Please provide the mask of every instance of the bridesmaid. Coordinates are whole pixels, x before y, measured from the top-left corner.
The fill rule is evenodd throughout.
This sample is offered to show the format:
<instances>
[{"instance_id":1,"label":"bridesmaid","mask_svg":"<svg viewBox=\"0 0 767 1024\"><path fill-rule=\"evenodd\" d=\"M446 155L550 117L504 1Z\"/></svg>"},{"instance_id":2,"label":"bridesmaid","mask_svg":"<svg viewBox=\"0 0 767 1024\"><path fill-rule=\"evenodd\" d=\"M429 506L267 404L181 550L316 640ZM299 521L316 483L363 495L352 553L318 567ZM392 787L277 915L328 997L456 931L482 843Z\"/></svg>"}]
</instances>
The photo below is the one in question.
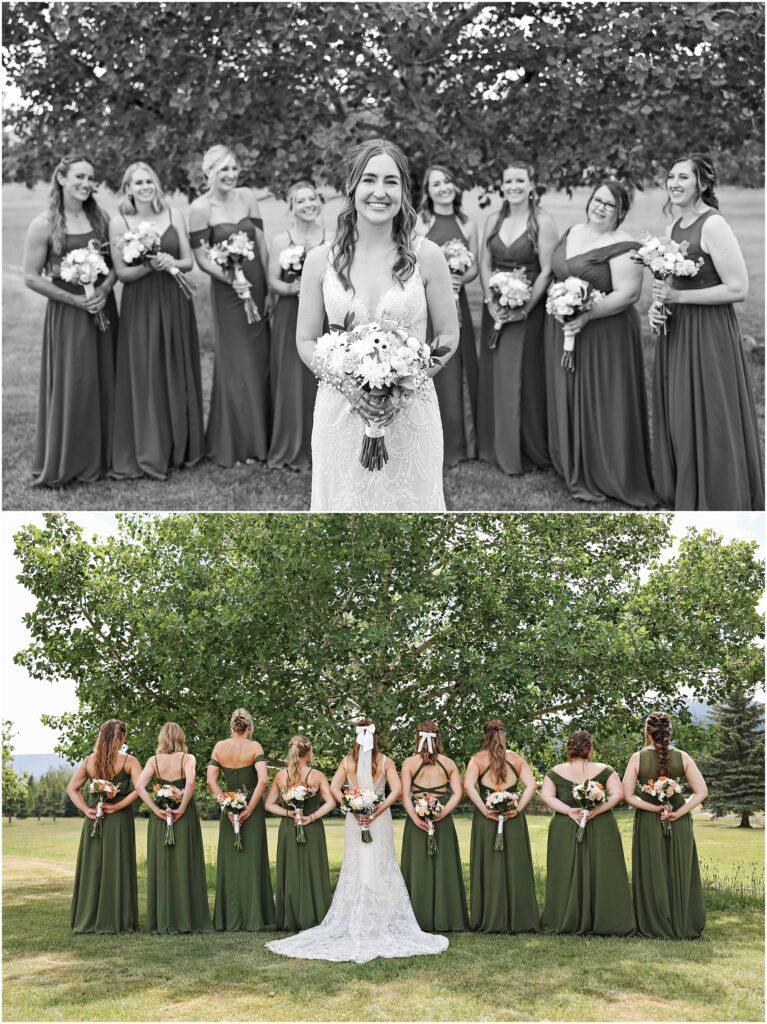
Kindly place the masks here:
<instances>
[{"instance_id":1,"label":"bridesmaid","mask_svg":"<svg viewBox=\"0 0 767 1024\"><path fill-rule=\"evenodd\" d=\"M93 164L83 154L62 157L53 174L48 211L33 219L26 236L23 260L25 286L48 298L44 327L35 452L32 470L35 485L58 487L72 481L93 482L107 475L111 458L114 393L114 370L118 316L112 289L116 278L113 270L96 284L94 296L86 298L83 286L64 281L60 275L61 260L70 251L87 246L94 239L105 249L108 237L108 219L94 199L96 185ZM109 323L108 330L100 332L93 314L103 309Z\"/></svg>"},{"instance_id":2,"label":"bridesmaid","mask_svg":"<svg viewBox=\"0 0 767 1024\"><path fill-rule=\"evenodd\" d=\"M673 241L689 243L688 257L704 261L696 276L653 282L653 299L666 303L672 314L666 322L667 334L659 337L656 352L654 394L656 491L662 503L678 510L764 510L764 480L757 419L734 303L743 301L748 295L748 276L741 250L729 224L718 211L715 168L708 156L692 153L674 161L666 178L668 198L664 211L674 210L676 218L669 232Z\"/></svg>"},{"instance_id":3,"label":"bridesmaid","mask_svg":"<svg viewBox=\"0 0 767 1024\"><path fill-rule=\"evenodd\" d=\"M149 819L147 837L147 870L148 930L153 933L171 934L208 932L213 930L208 903L206 875L201 829L194 800L195 780L195 758L187 751L184 732L176 723L168 722L160 730L156 754L147 763L135 785L139 795L152 812ZM147 791L147 786L155 777L159 785L170 784L184 791L180 805L172 811L175 835L175 845L165 845L165 812L159 808Z\"/></svg>"},{"instance_id":4,"label":"bridesmaid","mask_svg":"<svg viewBox=\"0 0 767 1024\"><path fill-rule=\"evenodd\" d=\"M311 469L311 431L318 380L299 357L296 344L296 328L301 277L280 267L280 253L289 246L300 245L307 251L325 242L325 230L321 223L321 198L310 181L302 180L291 185L287 193L288 211L292 226L274 238L270 252L268 282L270 290L278 296L271 323L271 378L273 415L272 432L267 461L270 468L287 467L296 470Z\"/></svg>"},{"instance_id":5,"label":"bridesmaid","mask_svg":"<svg viewBox=\"0 0 767 1024\"><path fill-rule=\"evenodd\" d=\"M331 903L329 868L325 833L321 818L334 809L336 805L326 776L311 764L313 751L310 741L304 735L295 735L290 742L286 768L277 772L268 794L265 807L268 812L281 817L278 836L277 863L276 927L281 930L299 931L318 925L326 915ZM302 784L315 791L304 804L302 814L305 843L297 843L295 824L297 813L286 808L279 795L282 789Z\"/></svg>"},{"instance_id":6,"label":"bridesmaid","mask_svg":"<svg viewBox=\"0 0 767 1024\"><path fill-rule=\"evenodd\" d=\"M544 930L559 933L614 935L631 935L636 931L628 878L620 834L611 809L624 799L620 778L611 766L592 762L593 746L590 733L580 730L571 734L567 742L567 763L559 764L545 775L540 798L555 812L551 819L548 837L546 898L541 923ZM573 785L589 779L596 781L605 788L608 799L588 812L588 822L581 844L576 839L582 813L572 794Z\"/></svg>"},{"instance_id":7,"label":"bridesmaid","mask_svg":"<svg viewBox=\"0 0 767 1024\"><path fill-rule=\"evenodd\" d=\"M470 926L473 931L488 932L530 932L540 930L530 843L526 819L522 812L536 792L536 783L528 764L522 756L506 748L505 725L500 719L490 719L483 728L485 738L483 748L471 758L465 774L464 784L466 793L475 806L472 822L470 876L471 898ZM520 780L524 787L516 809L506 813L503 829L504 847L502 851L493 850L499 815L488 810L484 802L489 794L498 790L516 791Z\"/></svg>"},{"instance_id":8,"label":"bridesmaid","mask_svg":"<svg viewBox=\"0 0 767 1024\"><path fill-rule=\"evenodd\" d=\"M269 329L265 311L267 254L258 202L252 189L237 186L240 167L234 152L224 145L215 145L204 153L202 168L207 184L207 191L191 204L190 222L192 247L198 266L212 278L210 291L215 333L215 360L210 412L206 433L206 454L218 465L229 467L241 462L266 459L268 450L270 403L269 374ZM236 283L211 259L207 247L223 241L235 232L244 232L255 244L255 258L242 266L246 284ZM242 298L250 290L261 319L248 325Z\"/></svg>"},{"instance_id":9,"label":"bridesmaid","mask_svg":"<svg viewBox=\"0 0 767 1024\"><path fill-rule=\"evenodd\" d=\"M562 367L563 327L549 314L546 318L545 333L549 444L552 462L574 498L597 502L609 497L639 508L654 506L640 321L634 306L641 292L643 270L628 257L638 246L620 226L630 207L630 197L624 186L610 180L595 186L587 204L587 222L574 225L562 236L552 255L552 269L557 282L576 275L607 295L589 311L573 319L570 326L578 332L575 343L575 368L573 373Z\"/></svg>"},{"instance_id":10,"label":"bridesmaid","mask_svg":"<svg viewBox=\"0 0 767 1024\"><path fill-rule=\"evenodd\" d=\"M109 229L112 256L119 281L124 282L116 377L115 419L112 475L118 478L152 477L163 481L171 468L195 465L203 456L203 415L198 334L194 308L173 278L171 270L189 271L193 264L185 223L181 215L171 208L150 165L136 161L125 170L121 187L120 213L111 220ZM146 264L125 264L119 242L124 233L147 221L153 223L161 233L162 250Z\"/></svg>"},{"instance_id":11,"label":"bridesmaid","mask_svg":"<svg viewBox=\"0 0 767 1024\"><path fill-rule=\"evenodd\" d=\"M268 783L266 759L261 744L251 739L254 721L247 710L240 708L233 712L230 722L231 737L215 744L207 770L207 787L217 800L221 795L220 772L224 773L227 791L244 790L249 799L248 806L240 815L242 850L235 849L232 816L222 810L219 827L214 922L216 930L239 931L257 931L274 926L274 905L268 855L265 817L262 799Z\"/></svg>"},{"instance_id":12,"label":"bridesmaid","mask_svg":"<svg viewBox=\"0 0 767 1024\"><path fill-rule=\"evenodd\" d=\"M75 771L67 789L69 798L85 815L78 854L71 914L71 928L76 933L110 934L135 931L139 928L134 816L133 804L139 795L131 786L139 779L140 765L135 756L120 753L128 737L125 723L113 718L102 724L94 750ZM120 788L115 798L103 801L102 838L91 837L90 832L96 816L96 797L90 794L87 802L80 791L91 779L107 779Z\"/></svg>"},{"instance_id":13,"label":"bridesmaid","mask_svg":"<svg viewBox=\"0 0 767 1024\"><path fill-rule=\"evenodd\" d=\"M462 780L455 762L445 755L438 726L433 720L426 720L418 726L414 754L404 760L401 772L402 801L408 816L404 829L401 859L401 868L418 924L422 930L438 932L468 930L469 924L460 853L452 812L460 802L463 794ZM420 795L430 795L439 799L443 808L434 826L438 850L437 855L429 855L426 835L428 828L426 822L415 814L414 802Z\"/></svg>"},{"instance_id":14,"label":"bridesmaid","mask_svg":"<svg viewBox=\"0 0 767 1024\"><path fill-rule=\"evenodd\" d=\"M462 212L462 192L450 171L441 164L428 167L424 176L424 189L415 231L441 247L453 239L460 241L469 249L475 259L472 265L463 275L454 275L453 280L460 279L459 306L461 320L458 350L434 380L442 419L444 442L444 465L449 468L472 455L477 415L477 352L469 302L464 286L478 276L478 231L476 223ZM471 416L470 422L465 422L464 378L466 382Z\"/></svg>"},{"instance_id":15,"label":"bridesmaid","mask_svg":"<svg viewBox=\"0 0 767 1024\"><path fill-rule=\"evenodd\" d=\"M625 801L636 808L633 835L633 897L638 931L645 936L670 939L690 939L700 937L705 925L706 914L692 819L689 813L707 797L708 790L702 774L689 754L670 747L671 721L665 712L652 712L645 721L645 747L630 758L623 781ZM688 801L680 794L673 796L671 813L665 813L653 797L639 794L638 787L663 775L687 782L693 791ZM664 818L671 822L671 836L664 836L662 822Z\"/></svg>"},{"instance_id":16,"label":"bridesmaid","mask_svg":"<svg viewBox=\"0 0 767 1024\"><path fill-rule=\"evenodd\" d=\"M545 295L551 273L551 257L558 237L555 223L551 216L540 208L535 186L535 169L526 159L510 159L504 169L502 182L503 204L496 218L486 220L480 258L480 271L486 306L483 310L479 368L479 406L478 439L479 457L511 475L551 465L547 440L546 386L544 351ZM508 271L523 268L533 292L525 306L510 313L501 311L489 295L488 284L494 271ZM490 347L495 316L506 322L494 347Z\"/></svg>"}]
</instances>

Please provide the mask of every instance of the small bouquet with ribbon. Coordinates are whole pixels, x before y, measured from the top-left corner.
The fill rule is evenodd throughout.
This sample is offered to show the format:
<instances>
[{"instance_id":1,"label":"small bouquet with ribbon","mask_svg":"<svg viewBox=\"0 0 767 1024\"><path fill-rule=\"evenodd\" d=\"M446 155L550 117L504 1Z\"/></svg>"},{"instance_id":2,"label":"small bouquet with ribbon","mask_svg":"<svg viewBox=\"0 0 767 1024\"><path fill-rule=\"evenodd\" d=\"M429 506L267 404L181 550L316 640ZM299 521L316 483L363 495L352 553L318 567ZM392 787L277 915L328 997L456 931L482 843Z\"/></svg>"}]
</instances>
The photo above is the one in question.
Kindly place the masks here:
<instances>
[{"instance_id":1,"label":"small bouquet with ribbon","mask_svg":"<svg viewBox=\"0 0 767 1024\"><path fill-rule=\"evenodd\" d=\"M505 313L510 313L515 309L522 308L530 299L532 292L532 288L524 268L520 267L509 271L495 271L491 276L488 282L489 298ZM488 347L494 349L497 345L505 322L508 317L494 315L493 329L488 339Z\"/></svg>"},{"instance_id":2,"label":"small bouquet with ribbon","mask_svg":"<svg viewBox=\"0 0 767 1024\"><path fill-rule=\"evenodd\" d=\"M546 304L546 312L555 317L564 326L564 345L561 365L570 372L574 372L574 360L575 332L568 329L568 325L575 317L589 310L597 303L605 298L604 293L592 288L588 281L572 276L561 282L554 282L549 286Z\"/></svg>"},{"instance_id":3,"label":"small bouquet with ribbon","mask_svg":"<svg viewBox=\"0 0 767 1024\"><path fill-rule=\"evenodd\" d=\"M305 844L306 840L303 823L303 809L306 801L317 793L319 788L300 784L281 789L281 797L286 807L298 813L294 819L296 843Z\"/></svg>"},{"instance_id":4,"label":"small bouquet with ribbon","mask_svg":"<svg viewBox=\"0 0 767 1024\"><path fill-rule=\"evenodd\" d=\"M664 281L669 277L695 277L704 261L701 257L697 261L687 257L689 243L685 241L679 243L666 236L655 236L645 233L640 248L629 253L630 260L648 269L656 280ZM664 320L662 333L667 334L666 321L671 312L662 302L653 301L649 311ZM652 325L653 334L660 334L660 328Z\"/></svg>"},{"instance_id":5,"label":"small bouquet with ribbon","mask_svg":"<svg viewBox=\"0 0 767 1024\"><path fill-rule=\"evenodd\" d=\"M460 292L463 285L463 274L474 264L474 256L466 245L460 239L451 239L441 247L446 259L451 275L452 286L458 314L459 324L461 323L460 301Z\"/></svg>"},{"instance_id":6,"label":"small bouquet with ribbon","mask_svg":"<svg viewBox=\"0 0 767 1024\"><path fill-rule=\"evenodd\" d=\"M491 811L499 815L493 849L499 851L504 849L503 833L505 814L517 807L519 798L516 793L506 790L497 790L487 795L485 802L486 807Z\"/></svg>"},{"instance_id":7,"label":"small bouquet with ribbon","mask_svg":"<svg viewBox=\"0 0 767 1024\"><path fill-rule=\"evenodd\" d=\"M587 780L573 785L572 794L577 803L583 810L576 837L577 843L582 843L588 821L588 813L597 805L606 801L608 797L604 787L594 780Z\"/></svg>"},{"instance_id":8,"label":"small bouquet with ribbon","mask_svg":"<svg viewBox=\"0 0 767 1024\"><path fill-rule=\"evenodd\" d=\"M278 257L284 280L290 282L300 279L307 253L306 247L302 244L294 243L281 250Z\"/></svg>"},{"instance_id":9,"label":"small bouquet with ribbon","mask_svg":"<svg viewBox=\"0 0 767 1024\"><path fill-rule=\"evenodd\" d=\"M96 817L93 821L89 836L102 839L102 828L104 815L103 806L104 801L113 799L120 791L119 787L110 781L103 779L92 779L89 786L89 794L98 796L96 808Z\"/></svg>"},{"instance_id":10,"label":"small bouquet with ribbon","mask_svg":"<svg viewBox=\"0 0 767 1024\"><path fill-rule=\"evenodd\" d=\"M384 797L371 790L356 788L347 788L342 791L342 799L341 808L344 813L351 813L356 816L369 817L379 803L383 802ZM361 831L361 842L370 844L373 840L371 833L367 827L363 827Z\"/></svg>"},{"instance_id":11,"label":"small bouquet with ribbon","mask_svg":"<svg viewBox=\"0 0 767 1024\"><path fill-rule=\"evenodd\" d=\"M232 276L233 280L240 284L248 284L242 268L244 263L255 259L255 244L244 231L233 232L228 238L209 247L209 256L226 273ZM252 324L262 320L252 296L250 288L242 299L248 324Z\"/></svg>"},{"instance_id":12,"label":"small bouquet with ribbon","mask_svg":"<svg viewBox=\"0 0 767 1024\"><path fill-rule=\"evenodd\" d=\"M85 247L74 249L65 254L61 262L59 273L62 280L83 287L86 297L91 298L95 293L95 285L99 277L106 276L109 272L109 268L101 251L101 244L95 239L91 239ZM99 331L104 332L109 328L109 321L103 310L93 314Z\"/></svg>"},{"instance_id":13,"label":"small bouquet with ribbon","mask_svg":"<svg viewBox=\"0 0 767 1024\"><path fill-rule=\"evenodd\" d=\"M223 811L232 814L233 818L234 844L236 850L242 850L242 845L240 825L240 814L247 806L247 793L244 789L237 791L222 791L216 798Z\"/></svg>"},{"instance_id":14,"label":"small bouquet with ribbon","mask_svg":"<svg viewBox=\"0 0 767 1024\"><path fill-rule=\"evenodd\" d=\"M120 249L123 260L127 266L149 264L151 259L160 253L162 236L157 225L150 221L141 221L135 229L130 229L116 240L116 244ZM196 287L176 266L167 269L176 282L187 299L191 299L196 291Z\"/></svg>"},{"instance_id":15,"label":"small bouquet with ribbon","mask_svg":"<svg viewBox=\"0 0 767 1024\"><path fill-rule=\"evenodd\" d=\"M160 809L165 811L165 834L164 845L168 846L175 845L175 839L173 817L170 811L180 805L184 793L177 787L170 784L154 784L152 795L155 802Z\"/></svg>"},{"instance_id":16,"label":"small bouquet with ribbon","mask_svg":"<svg viewBox=\"0 0 767 1024\"><path fill-rule=\"evenodd\" d=\"M427 838L427 850L429 855L435 855L439 853L436 839L434 819L442 813L443 807L440 801L435 797L425 794L418 796L413 802L413 806L416 814L421 818L427 822L428 829Z\"/></svg>"},{"instance_id":17,"label":"small bouquet with ribbon","mask_svg":"<svg viewBox=\"0 0 767 1024\"><path fill-rule=\"evenodd\" d=\"M657 780L650 779L647 783L641 786L641 791L657 800L663 807L661 818L664 836L671 836L672 832L670 822L665 815L673 808L673 797L682 792L682 785L675 779L660 775Z\"/></svg>"}]
</instances>

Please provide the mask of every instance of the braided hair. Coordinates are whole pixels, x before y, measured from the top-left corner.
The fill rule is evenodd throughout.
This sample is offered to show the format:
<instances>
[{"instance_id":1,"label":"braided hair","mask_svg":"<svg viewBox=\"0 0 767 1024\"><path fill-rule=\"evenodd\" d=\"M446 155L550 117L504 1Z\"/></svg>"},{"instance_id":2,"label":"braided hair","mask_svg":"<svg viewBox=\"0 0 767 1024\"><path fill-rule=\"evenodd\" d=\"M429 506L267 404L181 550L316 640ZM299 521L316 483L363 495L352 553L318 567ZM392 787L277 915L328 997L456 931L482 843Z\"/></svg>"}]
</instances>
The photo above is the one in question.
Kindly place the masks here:
<instances>
[{"instance_id":1,"label":"braided hair","mask_svg":"<svg viewBox=\"0 0 767 1024\"><path fill-rule=\"evenodd\" d=\"M665 776L667 771L669 748L672 726L669 716L664 712L658 711L650 713L645 722L645 729L647 734L652 741L656 750L659 776Z\"/></svg>"},{"instance_id":2,"label":"braided hair","mask_svg":"<svg viewBox=\"0 0 767 1024\"><path fill-rule=\"evenodd\" d=\"M63 187L59 180L59 176L66 177L71 167L78 163L86 163L93 167L93 163L87 155L78 153L67 155L61 158L53 173L49 197L48 214L51 236L51 245L53 252L59 255L63 252L66 230L63 193ZM83 209L100 243L106 243L108 239L108 218L95 201L94 190L83 203Z\"/></svg>"}]
</instances>

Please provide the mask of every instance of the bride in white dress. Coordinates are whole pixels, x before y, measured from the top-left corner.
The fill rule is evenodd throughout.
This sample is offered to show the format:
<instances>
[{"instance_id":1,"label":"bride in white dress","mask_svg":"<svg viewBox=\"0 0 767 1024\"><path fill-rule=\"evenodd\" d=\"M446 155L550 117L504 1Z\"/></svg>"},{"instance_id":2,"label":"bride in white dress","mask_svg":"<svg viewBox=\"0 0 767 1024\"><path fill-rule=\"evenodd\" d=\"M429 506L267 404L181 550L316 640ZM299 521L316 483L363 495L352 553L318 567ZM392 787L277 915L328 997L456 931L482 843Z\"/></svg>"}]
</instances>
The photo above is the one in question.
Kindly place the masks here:
<instances>
[{"instance_id":1,"label":"bride in white dress","mask_svg":"<svg viewBox=\"0 0 767 1024\"><path fill-rule=\"evenodd\" d=\"M342 325L347 312L355 313L355 325L382 319L394 319L422 342L426 339L427 312L431 319L436 346L444 347L443 366L458 346L459 328L450 275L443 253L434 243L415 235L416 213L410 198L410 180L406 159L397 146L380 139L358 145L349 156L345 200L333 242L310 251L303 269L296 342L301 359L312 369L316 339L322 334L325 312L330 324ZM408 407L396 411L388 397L383 403L372 401L362 389L351 389L348 395L320 382L313 416L311 511L441 511L445 509L442 481L443 443L441 416L432 380ZM367 471L359 462L365 423L384 425L389 461L381 470Z\"/></svg>"},{"instance_id":2,"label":"bride in white dress","mask_svg":"<svg viewBox=\"0 0 767 1024\"><path fill-rule=\"evenodd\" d=\"M420 931L395 854L390 805L397 800L401 791L401 784L393 761L378 752L374 725L367 718L358 723L355 750L343 760L331 783L331 791L339 800L343 786L373 789L383 796L385 781L389 782L390 794L369 819L347 814L345 824L345 853L337 885L329 911L320 924L288 938L266 943L266 947L273 952L296 958L364 963L378 957L388 958L440 953L449 947L447 937ZM361 839L362 824L368 824L373 842L364 844Z\"/></svg>"}]
</instances>

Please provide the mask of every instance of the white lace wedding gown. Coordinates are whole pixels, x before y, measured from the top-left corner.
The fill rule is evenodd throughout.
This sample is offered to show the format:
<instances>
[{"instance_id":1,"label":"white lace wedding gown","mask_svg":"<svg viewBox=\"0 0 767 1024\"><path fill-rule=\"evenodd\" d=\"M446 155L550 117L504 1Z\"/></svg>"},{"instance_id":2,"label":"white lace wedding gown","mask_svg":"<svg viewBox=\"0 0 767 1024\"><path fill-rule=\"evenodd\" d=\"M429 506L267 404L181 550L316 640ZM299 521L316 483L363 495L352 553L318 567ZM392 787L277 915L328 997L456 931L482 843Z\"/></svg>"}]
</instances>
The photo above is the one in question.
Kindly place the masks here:
<instances>
[{"instance_id":1,"label":"white lace wedding gown","mask_svg":"<svg viewBox=\"0 0 767 1024\"><path fill-rule=\"evenodd\" d=\"M352 814L346 816L344 857L336 889L327 915L319 925L287 938L266 943L266 947L273 952L296 958L364 963L376 958L405 957L443 952L449 945L446 937L421 931L416 920L405 884L396 859L391 814L388 809L371 823L370 830L374 842L368 844L361 842L361 829ZM358 785L367 789L364 761L371 755L360 755L358 767ZM384 793L385 772L372 785L377 793Z\"/></svg>"},{"instance_id":2,"label":"white lace wedding gown","mask_svg":"<svg viewBox=\"0 0 767 1024\"><path fill-rule=\"evenodd\" d=\"M347 398L328 384L320 382L315 405L312 438L312 511L364 511L377 512L445 510L442 476L444 446L440 411L433 383L430 379L421 393L417 394L409 411L404 411L386 428L385 441L390 460L381 470L367 471L359 462L365 424L358 414L353 412ZM356 324L387 318L395 320L421 341L426 338L427 310L425 290L418 266L402 288L395 281L381 298L375 310L369 311L352 290L345 290L329 261L323 282L325 307L329 323L342 324L348 311L354 311ZM420 246L420 237L416 242L416 251Z\"/></svg>"}]
</instances>

